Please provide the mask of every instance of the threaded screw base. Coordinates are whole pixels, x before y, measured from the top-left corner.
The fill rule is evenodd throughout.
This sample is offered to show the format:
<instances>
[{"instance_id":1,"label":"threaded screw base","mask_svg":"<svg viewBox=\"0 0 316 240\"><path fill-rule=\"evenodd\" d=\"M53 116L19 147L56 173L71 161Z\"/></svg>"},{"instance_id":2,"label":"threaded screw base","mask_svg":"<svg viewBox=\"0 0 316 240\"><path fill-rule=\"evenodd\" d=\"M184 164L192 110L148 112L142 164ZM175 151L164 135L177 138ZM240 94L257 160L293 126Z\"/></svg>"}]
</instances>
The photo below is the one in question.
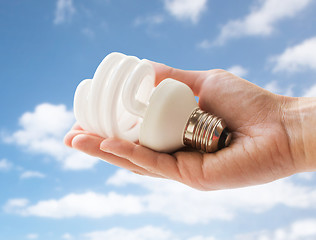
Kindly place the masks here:
<instances>
[{"instance_id":1,"label":"threaded screw base","mask_svg":"<svg viewBox=\"0 0 316 240\"><path fill-rule=\"evenodd\" d=\"M183 141L185 145L189 146L207 153L214 152L228 146L231 140L231 133L229 133L226 125L223 119L217 117L200 109L201 108L196 108L190 116L185 128L183 136Z\"/></svg>"}]
</instances>

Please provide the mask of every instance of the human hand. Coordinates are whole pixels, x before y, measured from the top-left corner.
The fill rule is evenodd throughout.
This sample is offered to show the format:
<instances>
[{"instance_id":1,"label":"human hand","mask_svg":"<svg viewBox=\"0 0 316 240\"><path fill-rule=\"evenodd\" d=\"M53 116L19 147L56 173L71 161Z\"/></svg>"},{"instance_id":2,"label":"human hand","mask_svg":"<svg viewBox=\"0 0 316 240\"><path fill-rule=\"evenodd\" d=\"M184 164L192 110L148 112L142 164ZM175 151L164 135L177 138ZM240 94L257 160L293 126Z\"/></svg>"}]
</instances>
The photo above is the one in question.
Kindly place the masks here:
<instances>
[{"instance_id":1,"label":"human hand","mask_svg":"<svg viewBox=\"0 0 316 240\"><path fill-rule=\"evenodd\" d=\"M156 72L156 84L166 78L172 78L183 82L188 85L199 98L200 108L224 119L233 135L230 146L215 153L208 154L186 149L181 149L173 154L159 153L151 150L138 144L115 138L109 138L105 139L85 131L77 125L65 136L65 144L76 149L100 158L110 163L129 170L139 174L172 179L201 190L209 190L240 187L269 182L305 170L306 166L302 163L304 159L304 153L295 147L299 139L293 141L294 127L285 118L288 109L297 104L298 99L273 94L259 87L224 70L196 71L187 71L174 69L162 64L152 63Z\"/></svg>"}]
</instances>

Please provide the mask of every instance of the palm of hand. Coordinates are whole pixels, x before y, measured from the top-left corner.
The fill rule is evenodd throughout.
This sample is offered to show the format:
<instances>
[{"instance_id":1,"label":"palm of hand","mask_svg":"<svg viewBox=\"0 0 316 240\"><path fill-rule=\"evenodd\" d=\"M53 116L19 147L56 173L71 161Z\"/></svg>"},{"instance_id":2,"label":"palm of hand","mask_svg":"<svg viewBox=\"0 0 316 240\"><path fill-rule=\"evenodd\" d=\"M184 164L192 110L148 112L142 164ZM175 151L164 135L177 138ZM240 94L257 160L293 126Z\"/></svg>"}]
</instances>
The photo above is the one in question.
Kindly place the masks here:
<instances>
[{"instance_id":1,"label":"palm of hand","mask_svg":"<svg viewBox=\"0 0 316 240\"><path fill-rule=\"evenodd\" d=\"M220 117L224 118L233 135L233 140L230 146L215 153L209 154L193 151L181 150L172 154L158 153L134 143L112 138L106 139L88 133L77 126L66 135L65 144L119 166L140 174L171 179L181 182L197 189L206 190L239 187L268 182L292 174L295 166L288 143L288 137L282 123L282 97L270 93L258 87L223 70L214 70L203 72L191 72L176 70L160 64L154 64L157 75L157 83L168 77L183 81L191 87L200 100L199 104L202 109Z\"/></svg>"},{"instance_id":2,"label":"palm of hand","mask_svg":"<svg viewBox=\"0 0 316 240\"><path fill-rule=\"evenodd\" d=\"M197 91L200 98L199 104L202 109L224 118L226 122L233 134L233 141L229 147L213 154L191 153L176 153L179 169L183 177L185 183L196 188L208 190L246 186L268 182L294 173L294 163L291 154L288 142L288 137L282 122L282 97L270 93L256 86L225 71L219 70L212 70L207 73L206 79ZM195 161L198 157L199 162Z\"/></svg>"}]
</instances>

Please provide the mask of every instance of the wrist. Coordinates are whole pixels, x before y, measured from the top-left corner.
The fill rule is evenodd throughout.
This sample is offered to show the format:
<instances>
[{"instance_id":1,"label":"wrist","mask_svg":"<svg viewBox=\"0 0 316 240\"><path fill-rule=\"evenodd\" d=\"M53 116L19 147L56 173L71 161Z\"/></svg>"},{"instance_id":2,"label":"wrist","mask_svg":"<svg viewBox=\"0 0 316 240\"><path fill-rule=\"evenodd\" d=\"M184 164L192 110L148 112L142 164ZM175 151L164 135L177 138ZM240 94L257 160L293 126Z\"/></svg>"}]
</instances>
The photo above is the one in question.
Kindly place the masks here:
<instances>
[{"instance_id":1,"label":"wrist","mask_svg":"<svg viewBox=\"0 0 316 240\"><path fill-rule=\"evenodd\" d=\"M305 171L315 171L316 169L316 103L316 98L287 98L284 105L283 120L286 132L287 132L289 144L294 163L296 168L298 172Z\"/></svg>"},{"instance_id":2,"label":"wrist","mask_svg":"<svg viewBox=\"0 0 316 240\"><path fill-rule=\"evenodd\" d=\"M308 170L315 171L316 169L316 127L315 129L316 123L316 98L299 98L299 110L302 130L301 135L304 148L305 164L305 165L308 168L304 170Z\"/></svg>"}]
</instances>

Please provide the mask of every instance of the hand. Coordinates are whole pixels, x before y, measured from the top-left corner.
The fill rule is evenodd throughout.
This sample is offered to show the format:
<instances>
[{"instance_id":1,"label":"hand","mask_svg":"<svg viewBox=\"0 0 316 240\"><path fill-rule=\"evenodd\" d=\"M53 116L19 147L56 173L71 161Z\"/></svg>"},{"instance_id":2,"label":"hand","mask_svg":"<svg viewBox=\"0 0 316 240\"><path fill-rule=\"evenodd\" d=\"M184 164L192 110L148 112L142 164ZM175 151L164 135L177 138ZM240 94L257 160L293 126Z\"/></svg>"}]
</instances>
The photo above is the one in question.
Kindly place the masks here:
<instances>
[{"instance_id":1,"label":"hand","mask_svg":"<svg viewBox=\"0 0 316 240\"><path fill-rule=\"evenodd\" d=\"M156 72L156 84L166 78L172 78L183 82L188 85L199 98L200 108L224 119L233 135L230 146L215 153L206 154L200 152L183 149L171 154L159 153L151 150L138 144L119 139L111 138L104 139L83 130L77 124L65 137L65 144L86 153L100 158L110 163L139 174L172 179L201 190L209 190L240 187L269 182L305 170L305 164L303 167L304 153L293 146L301 139L293 141L294 128L285 118L288 109L297 104L298 99L273 94L249 82L223 70L197 71L187 71L175 69L162 64L152 63Z\"/></svg>"}]
</instances>

